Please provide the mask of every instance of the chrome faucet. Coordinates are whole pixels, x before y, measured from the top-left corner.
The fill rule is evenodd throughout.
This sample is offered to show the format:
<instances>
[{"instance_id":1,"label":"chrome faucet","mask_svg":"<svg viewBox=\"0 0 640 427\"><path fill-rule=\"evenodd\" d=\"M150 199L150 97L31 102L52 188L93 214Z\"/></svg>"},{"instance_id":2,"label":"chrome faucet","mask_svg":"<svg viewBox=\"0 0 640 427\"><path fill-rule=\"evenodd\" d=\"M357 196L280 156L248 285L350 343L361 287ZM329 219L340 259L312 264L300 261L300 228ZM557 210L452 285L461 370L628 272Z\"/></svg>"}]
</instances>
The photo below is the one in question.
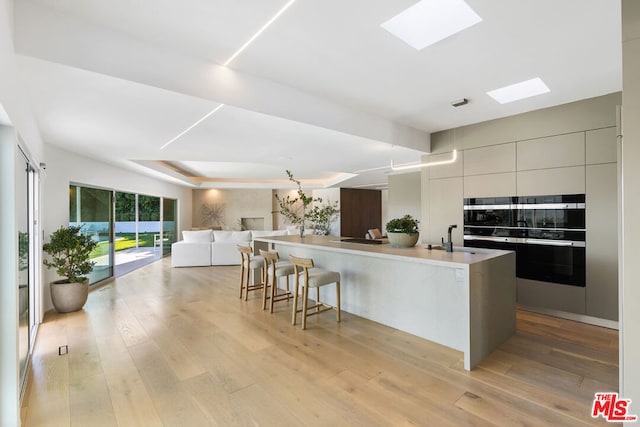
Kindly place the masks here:
<instances>
[{"instance_id":1,"label":"chrome faucet","mask_svg":"<svg viewBox=\"0 0 640 427\"><path fill-rule=\"evenodd\" d=\"M448 253L449 252L453 252L452 234L452 230L453 228L457 228L457 225L450 225L448 228L448 241L444 243L444 238L442 238L442 245Z\"/></svg>"}]
</instances>

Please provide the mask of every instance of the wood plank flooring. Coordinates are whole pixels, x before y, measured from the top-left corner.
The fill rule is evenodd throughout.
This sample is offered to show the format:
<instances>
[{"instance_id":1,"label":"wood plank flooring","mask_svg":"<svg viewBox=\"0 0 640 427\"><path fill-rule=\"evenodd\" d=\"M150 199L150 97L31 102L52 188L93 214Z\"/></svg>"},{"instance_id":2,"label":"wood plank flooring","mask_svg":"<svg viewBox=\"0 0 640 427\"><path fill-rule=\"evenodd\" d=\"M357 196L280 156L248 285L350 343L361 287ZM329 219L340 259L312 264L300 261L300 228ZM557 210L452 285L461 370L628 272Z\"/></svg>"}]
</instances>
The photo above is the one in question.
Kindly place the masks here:
<instances>
[{"instance_id":1,"label":"wood plank flooring","mask_svg":"<svg viewBox=\"0 0 640 427\"><path fill-rule=\"evenodd\" d=\"M602 418L592 420L590 411L595 392L618 390L618 335L616 331L518 310L516 334L470 373L463 370L462 353L346 313L338 325L332 312L310 317L306 332L290 324L290 303L278 303L274 315L262 310L260 296L255 291L248 302L238 299L239 267L205 267L172 269L167 258L117 279L92 292L83 311L67 314L48 313L39 331L22 412L24 426L462 426L553 426L608 425ZM58 347L68 345L69 354L58 356Z\"/></svg>"}]
</instances>

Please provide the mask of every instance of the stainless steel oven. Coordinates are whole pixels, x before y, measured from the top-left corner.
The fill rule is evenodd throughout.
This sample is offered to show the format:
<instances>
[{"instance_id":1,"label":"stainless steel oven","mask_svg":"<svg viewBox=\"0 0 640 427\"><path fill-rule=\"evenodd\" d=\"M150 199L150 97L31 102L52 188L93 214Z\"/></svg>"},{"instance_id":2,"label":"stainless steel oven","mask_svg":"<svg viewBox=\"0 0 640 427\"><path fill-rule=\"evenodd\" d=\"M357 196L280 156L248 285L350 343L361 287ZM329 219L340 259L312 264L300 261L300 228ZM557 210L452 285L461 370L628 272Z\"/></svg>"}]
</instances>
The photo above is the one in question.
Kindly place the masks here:
<instances>
[{"instance_id":1,"label":"stainless steel oven","mask_svg":"<svg viewBox=\"0 0 640 427\"><path fill-rule=\"evenodd\" d=\"M516 271L517 277L535 280L579 286L585 286L585 250L586 246L585 231L585 211L586 207L584 194L490 198L470 198L464 200L464 232L465 246L513 250L516 254Z\"/></svg>"}]
</instances>

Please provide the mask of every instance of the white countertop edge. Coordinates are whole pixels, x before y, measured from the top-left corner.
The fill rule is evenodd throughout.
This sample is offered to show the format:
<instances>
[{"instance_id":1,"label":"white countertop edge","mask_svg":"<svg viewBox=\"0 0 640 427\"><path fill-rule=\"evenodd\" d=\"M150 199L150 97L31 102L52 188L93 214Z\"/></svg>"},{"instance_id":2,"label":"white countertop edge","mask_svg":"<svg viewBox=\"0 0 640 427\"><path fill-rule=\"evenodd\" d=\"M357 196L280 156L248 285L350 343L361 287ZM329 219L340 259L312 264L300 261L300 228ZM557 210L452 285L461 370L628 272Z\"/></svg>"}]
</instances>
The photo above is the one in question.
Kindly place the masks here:
<instances>
[{"instance_id":1,"label":"white countertop edge","mask_svg":"<svg viewBox=\"0 0 640 427\"><path fill-rule=\"evenodd\" d=\"M275 236L273 237L259 237L254 239L255 241L292 246L311 247L321 250L362 255L387 259L397 259L405 261L457 268L468 269L469 265L489 260L510 253L510 251L483 249L478 249L478 253L474 254L460 251L448 252L440 250L427 250L424 244L419 244L412 248L403 249L391 247L387 244L377 245L371 245L334 241L340 237L334 236L305 236L304 241L298 236ZM442 259L442 257L457 258L459 259ZM386 249L383 252L374 249ZM398 252L407 251L407 255Z\"/></svg>"}]
</instances>

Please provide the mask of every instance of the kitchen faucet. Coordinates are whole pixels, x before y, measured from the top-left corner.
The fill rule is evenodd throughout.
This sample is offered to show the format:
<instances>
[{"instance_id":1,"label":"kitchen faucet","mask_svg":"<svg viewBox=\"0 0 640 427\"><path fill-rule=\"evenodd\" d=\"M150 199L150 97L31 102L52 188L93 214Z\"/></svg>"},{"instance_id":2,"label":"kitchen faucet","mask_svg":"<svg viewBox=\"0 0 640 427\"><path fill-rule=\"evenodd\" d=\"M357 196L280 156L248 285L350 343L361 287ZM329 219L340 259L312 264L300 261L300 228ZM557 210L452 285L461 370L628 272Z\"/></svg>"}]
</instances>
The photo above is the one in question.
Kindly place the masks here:
<instances>
[{"instance_id":1,"label":"kitchen faucet","mask_svg":"<svg viewBox=\"0 0 640 427\"><path fill-rule=\"evenodd\" d=\"M442 245L448 253L449 252L453 252L452 234L452 230L453 228L457 228L457 225L450 225L448 228L448 241L444 243L444 238L442 238Z\"/></svg>"}]
</instances>

